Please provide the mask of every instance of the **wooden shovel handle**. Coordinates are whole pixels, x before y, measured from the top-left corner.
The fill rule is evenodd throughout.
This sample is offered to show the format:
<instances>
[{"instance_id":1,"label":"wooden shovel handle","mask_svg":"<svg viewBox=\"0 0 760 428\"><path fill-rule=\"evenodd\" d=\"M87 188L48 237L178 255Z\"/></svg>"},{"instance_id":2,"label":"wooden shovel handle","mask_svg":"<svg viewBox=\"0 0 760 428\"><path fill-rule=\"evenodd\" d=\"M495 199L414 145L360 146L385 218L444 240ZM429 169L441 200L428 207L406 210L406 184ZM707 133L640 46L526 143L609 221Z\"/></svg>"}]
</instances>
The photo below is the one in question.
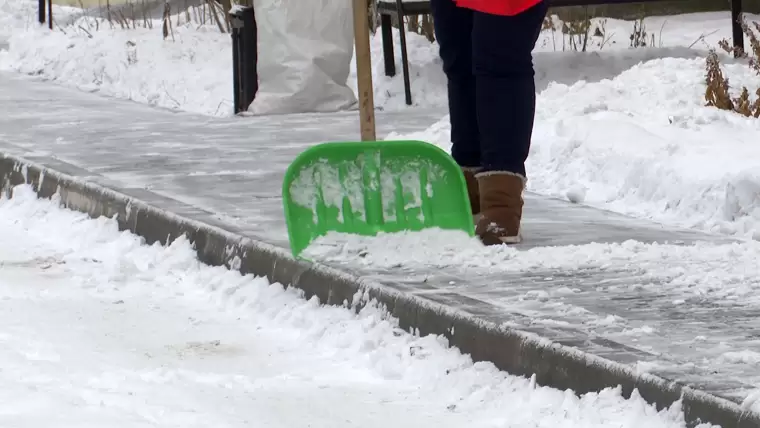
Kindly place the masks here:
<instances>
[{"instance_id":1,"label":"wooden shovel handle","mask_svg":"<svg viewBox=\"0 0 760 428\"><path fill-rule=\"evenodd\" d=\"M356 58L357 80L361 137L362 141L372 141L376 140L372 74L370 42L368 19L368 7L367 0L353 0L354 24L354 36L356 51Z\"/></svg>"}]
</instances>

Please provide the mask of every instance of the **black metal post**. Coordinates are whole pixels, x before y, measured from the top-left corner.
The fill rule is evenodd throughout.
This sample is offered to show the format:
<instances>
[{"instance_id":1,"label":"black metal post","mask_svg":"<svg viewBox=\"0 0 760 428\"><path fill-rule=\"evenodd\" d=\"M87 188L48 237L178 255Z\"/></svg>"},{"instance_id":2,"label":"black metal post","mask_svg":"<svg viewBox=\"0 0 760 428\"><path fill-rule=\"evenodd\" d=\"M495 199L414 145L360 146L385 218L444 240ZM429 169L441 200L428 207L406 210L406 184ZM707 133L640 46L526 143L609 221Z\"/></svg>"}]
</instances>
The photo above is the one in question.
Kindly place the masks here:
<instances>
[{"instance_id":1,"label":"black metal post","mask_svg":"<svg viewBox=\"0 0 760 428\"><path fill-rule=\"evenodd\" d=\"M731 0L731 8L732 28L733 44L735 48L740 48L742 53L744 50L744 36L741 25L742 13L742 0ZM735 52L735 56L737 56L738 52Z\"/></svg>"},{"instance_id":2,"label":"black metal post","mask_svg":"<svg viewBox=\"0 0 760 428\"><path fill-rule=\"evenodd\" d=\"M238 7L233 8L230 12L230 18L232 30L231 34L233 46L233 71L234 113L237 114L246 111L255 98L258 88L257 61L257 27L253 7Z\"/></svg>"},{"instance_id":3,"label":"black metal post","mask_svg":"<svg viewBox=\"0 0 760 428\"><path fill-rule=\"evenodd\" d=\"M47 0L48 8L48 15L47 17L49 29L52 30L53 28L53 19L52 6L53 0Z\"/></svg>"},{"instance_id":4,"label":"black metal post","mask_svg":"<svg viewBox=\"0 0 760 428\"><path fill-rule=\"evenodd\" d=\"M412 101L411 86L409 72L409 66L407 50L406 33L404 18L405 17L404 6L402 0L396 0L398 22L399 24L399 29L401 46L402 62L402 69L405 92L405 99L406 105L412 106Z\"/></svg>"},{"instance_id":5,"label":"black metal post","mask_svg":"<svg viewBox=\"0 0 760 428\"><path fill-rule=\"evenodd\" d=\"M233 96L234 114L238 114L242 111L239 107L241 104L240 96L241 92L240 71L240 40L241 32L239 28L242 24L242 19L239 18L231 12L230 15L233 61Z\"/></svg>"},{"instance_id":6,"label":"black metal post","mask_svg":"<svg viewBox=\"0 0 760 428\"><path fill-rule=\"evenodd\" d=\"M393 78L396 74L394 50L394 44L392 28L392 18L390 14L383 12L380 17L381 25L382 45L383 49L384 65L385 75Z\"/></svg>"},{"instance_id":7,"label":"black metal post","mask_svg":"<svg viewBox=\"0 0 760 428\"><path fill-rule=\"evenodd\" d=\"M44 24L46 20L46 1L44 0L39 0L38 3L38 21L40 24Z\"/></svg>"}]
</instances>

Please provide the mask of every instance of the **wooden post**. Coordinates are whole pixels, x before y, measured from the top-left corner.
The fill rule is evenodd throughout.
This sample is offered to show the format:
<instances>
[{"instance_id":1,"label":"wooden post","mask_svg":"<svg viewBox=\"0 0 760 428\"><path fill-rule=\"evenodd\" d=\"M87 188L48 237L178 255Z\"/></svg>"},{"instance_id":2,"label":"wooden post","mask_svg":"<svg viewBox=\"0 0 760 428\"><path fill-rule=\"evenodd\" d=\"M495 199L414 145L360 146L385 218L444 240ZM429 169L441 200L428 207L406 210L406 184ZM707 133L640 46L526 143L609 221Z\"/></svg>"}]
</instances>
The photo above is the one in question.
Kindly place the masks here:
<instances>
[{"instance_id":1,"label":"wooden post","mask_svg":"<svg viewBox=\"0 0 760 428\"><path fill-rule=\"evenodd\" d=\"M370 44L368 18L368 7L367 0L353 0L354 24L354 35L356 51L356 60L358 95L360 117L361 141L372 141L376 140L376 136L373 91Z\"/></svg>"}]
</instances>

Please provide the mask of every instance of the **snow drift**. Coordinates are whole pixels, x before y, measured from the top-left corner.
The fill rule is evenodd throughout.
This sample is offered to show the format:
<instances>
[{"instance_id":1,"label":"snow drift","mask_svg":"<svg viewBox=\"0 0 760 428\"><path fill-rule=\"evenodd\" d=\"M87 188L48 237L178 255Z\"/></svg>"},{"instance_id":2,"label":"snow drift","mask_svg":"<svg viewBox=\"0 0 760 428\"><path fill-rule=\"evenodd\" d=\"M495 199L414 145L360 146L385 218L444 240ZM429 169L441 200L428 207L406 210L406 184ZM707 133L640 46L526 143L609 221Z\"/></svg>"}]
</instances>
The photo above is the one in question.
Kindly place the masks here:
<instances>
[{"instance_id":1,"label":"snow drift","mask_svg":"<svg viewBox=\"0 0 760 428\"><path fill-rule=\"evenodd\" d=\"M760 150L758 143L760 120L704 106L704 59L664 58L641 63L612 78L593 82L580 81L570 85L552 83L539 94L533 143L527 164L529 190L660 223L750 239L760 240ZM435 143L445 150L450 150L450 124L447 116L424 132L403 135L391 134L387 139L416 139ZM746 65L737 63L724 65L724 71L731 79L733 95L738 96L739 87L760 88L760 78Z\"/></svg>"},{"instance_id":2,"label":"snow drift","mask_svg":"<svg viewBox=\"0 0 760 428\"><path fill-rule=\"evenodd\" d=\"M232 108L232 54L229 34L220 34L213 23L190 21L186 16L196 15L191 9L178 11L172 18L173 29L170 41L160 38L161 19L153 19L148 29L141 15L133 28L124 29L103 20L103 11L54 6L58 31L51 32L36 25L36 2L25 0L0 0L0 70L10 70L38 76L92 91L158 106L220 116L230 115ZM256 0L254 9L258 27L258 67L260 86L256 99L249 109L254 114L329 112L350 108L357 102L353 90L349 85L353 55L353 31L351 3L340 0Z\"/></svg>"}]
</instances>

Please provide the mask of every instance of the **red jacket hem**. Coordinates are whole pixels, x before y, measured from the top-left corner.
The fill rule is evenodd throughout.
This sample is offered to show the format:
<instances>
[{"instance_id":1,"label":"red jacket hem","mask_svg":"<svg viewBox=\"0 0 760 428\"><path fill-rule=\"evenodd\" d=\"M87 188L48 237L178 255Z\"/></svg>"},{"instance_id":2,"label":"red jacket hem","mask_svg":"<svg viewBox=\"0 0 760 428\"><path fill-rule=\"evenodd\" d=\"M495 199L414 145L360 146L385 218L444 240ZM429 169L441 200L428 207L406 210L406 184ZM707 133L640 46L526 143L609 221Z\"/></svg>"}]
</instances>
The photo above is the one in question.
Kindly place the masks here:
<instances>
[{"instance_id":1,"label":"red jacket hem","mask_svg":"<svg viewBox=\"0 0 760 428\"><path fill-rule=\"evenodd\" d=\"M480 12L496 15L507 16L513 16L525 11L540 3L543 0L455 0L458 7L466 8Z\"/></svg>"}]
</instances>

